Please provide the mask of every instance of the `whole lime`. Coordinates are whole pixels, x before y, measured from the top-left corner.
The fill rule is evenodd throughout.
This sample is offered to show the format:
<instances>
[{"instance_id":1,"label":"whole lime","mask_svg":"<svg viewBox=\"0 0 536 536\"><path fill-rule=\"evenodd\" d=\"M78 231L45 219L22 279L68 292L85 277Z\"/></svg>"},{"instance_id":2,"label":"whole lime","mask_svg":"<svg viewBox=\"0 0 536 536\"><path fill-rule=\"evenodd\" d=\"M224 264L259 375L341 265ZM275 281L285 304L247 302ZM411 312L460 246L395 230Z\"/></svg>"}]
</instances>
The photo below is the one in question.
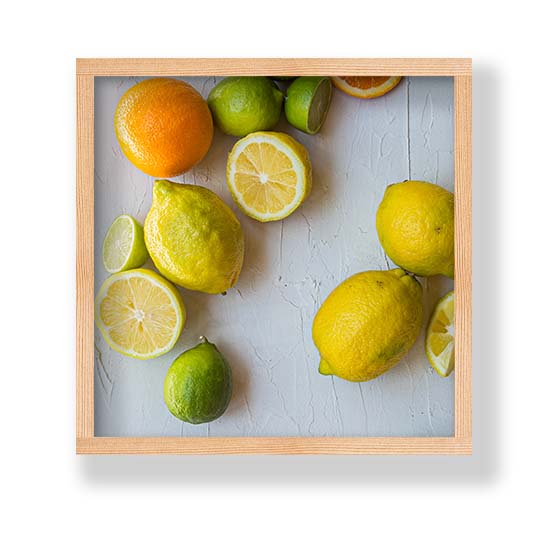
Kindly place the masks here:
<instances>
[{"instance_id":1,"label":"whole lime","mask_svg":"<svg viewBox=\"0 0 536 536\"><path fill-rule=\"evenodd\" d=\"M230 77L223 80L214 87L208 97L208 103L215 122L223 133L241 137L256 131L271 130L279 120L283 99L283 94L277 87L275 83L266 77Z\"/></svg>"},{"instance_id":2,"label":"whole lime","mask_svg":"<svg viewBox=\"0 0 536 536\"><path fill-rule=\"evenodd\" d=\"M200 344L184 352L173 362L168 371L164 383L164 400L170 412L180 420L193 424L198 424L210 422L220 417L226 410L230 401L232 393L232 374L230 366L215 345L205 339Z\"/></svg>"}]
</instances>

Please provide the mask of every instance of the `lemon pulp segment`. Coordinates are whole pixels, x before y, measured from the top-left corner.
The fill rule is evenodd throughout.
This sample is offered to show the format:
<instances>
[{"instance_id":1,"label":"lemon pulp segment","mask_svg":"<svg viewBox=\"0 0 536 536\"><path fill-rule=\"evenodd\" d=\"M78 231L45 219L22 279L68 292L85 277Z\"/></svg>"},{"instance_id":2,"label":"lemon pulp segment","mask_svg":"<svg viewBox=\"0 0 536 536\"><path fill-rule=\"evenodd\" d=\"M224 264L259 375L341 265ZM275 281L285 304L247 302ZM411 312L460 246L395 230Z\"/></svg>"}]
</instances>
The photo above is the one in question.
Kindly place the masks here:
<instances>
[{"instance_id":1,"label":"lemon pulp segment","mask_svg":"<svg viewBox=\"0 0 536 536\"><path fill-rule=\"evenodd\" d=\"M450 292L439 301L433 313L428 327L426 339L426 352L428 359L433 367L441 376L446 377L451 373L454 367L455 354L454 337L454 316L455 310L454 293Z\"/></svg>"}]
</instances>

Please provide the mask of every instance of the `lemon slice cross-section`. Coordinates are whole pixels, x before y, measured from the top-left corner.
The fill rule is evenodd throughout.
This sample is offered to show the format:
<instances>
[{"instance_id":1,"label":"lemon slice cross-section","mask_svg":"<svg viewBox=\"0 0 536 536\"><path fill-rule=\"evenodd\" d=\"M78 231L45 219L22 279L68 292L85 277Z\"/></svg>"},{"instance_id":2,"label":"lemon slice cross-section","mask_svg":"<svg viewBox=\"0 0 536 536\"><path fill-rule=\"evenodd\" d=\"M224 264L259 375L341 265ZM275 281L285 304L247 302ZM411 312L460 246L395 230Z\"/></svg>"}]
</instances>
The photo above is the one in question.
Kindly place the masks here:
<instances>
[{"instance_id":1,"label":"lemon slice cross-section","mask_svg":"<svg viewBox=\"0 0 536 536\"><path fill-rule=\"evenodd\" d=\"M312 169L307 149L287 134L275 132L255 132L236 142L229 156L227 166L227 183L235 202L244 213L261 222L280 220L288 216L298 208L309 194L312 184Z\"/></svg>"},{"instance_id":2,"label":"lemon slice cross-section","mask_svg":"<svg viewBox=\"0 0 536 536\"><path fill-rule=\"evenodd\" d=\"M115 274L106 279L98 293L95 306L96 323L103 336L112 349L124 355L140 359L150 359L166 353L173 348L182 330L185 319L185 308L179 292L172 284L156 273L145 269L137 269Z\"/></svg>"},{"instance_id":3,"label":"lemon slice cross-section","mask_svg":"<svg viewBox=\"0 0 536 536\"><path fill-rule=\"evenodd\" d=\"M447 377L454 369L455 357L454 322L455 310L454 291L447 294L438 302L432 315L429 323L426 336L425 347L427 357L430 363L437 373L443 377Z\"/></svg>"}]
</instances>

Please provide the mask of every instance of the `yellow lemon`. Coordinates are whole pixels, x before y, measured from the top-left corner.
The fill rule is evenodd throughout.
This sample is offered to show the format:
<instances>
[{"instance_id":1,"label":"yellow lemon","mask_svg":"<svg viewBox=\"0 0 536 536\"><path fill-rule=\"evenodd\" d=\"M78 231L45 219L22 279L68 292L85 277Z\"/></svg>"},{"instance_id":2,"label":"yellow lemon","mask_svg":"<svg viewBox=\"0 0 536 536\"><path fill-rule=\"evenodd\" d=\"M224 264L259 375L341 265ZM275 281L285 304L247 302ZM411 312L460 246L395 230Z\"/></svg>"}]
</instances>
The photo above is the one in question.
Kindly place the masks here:
<instances>
[{"instance_id":1,"label":"yellow lemon","mask_svg":"<svg viewBox=\"0 0 536 536\"><path fill-rule=\"evenodd\" d=\"M241 271L244 254L244 239L240 223L232 211L215 193L204 187L174 183L166 180L155 181L153 189L153 202L144 224L146 247L157 269L169 280L185 288L215 294L224 292L235 284Z\"/></svg>"},{"instance_id":2,"label":"yellow lemon","mask_svg":"<svg viewBox=\"0 0 536 536\"><path fill-rule=\"evenodd\" d=\"M97 326L110 347L124 355L140 359L150 359L165 353L173 348L182 330L185 319L185 308L178 290L161 276L152 271L144 269L137 269L117 273L106 279L96 297L95 316Z\"/></svg>"},{"instance_id":3,"label":"yellow lemon","mask_svg":"<svg viewBox=\"0 0 536 536\"><path fill-rule=\"evenodd\" d=\"M275 132L257 132L244 137L236 143L229 156L227 164L227 183L235 202L245 214L261 222L280 220L288 216L301 205L310 192L312 185L312 169L307 149L287 134Z\"/></svg>"},{"instance_id":4,"label":"yellow lemon","mask_svg":"<svg viewBox=\"0 0 536 536\"><path fill-rule=\"evenodd\" d=\"M431 316L427 330L425 345L425 349L427 357L430 363L439 375L446 378L454 369L455 357L454 325L455 303L453 290L441 298L437 304Z\"/></svg>"},{"instance_id":5,"label":"yellow lemon","mask_svg":"<svg viewBox=\"0 0 536 536\"><path fill-rule=\"evenodd\" d=\"M420 331L422 323L422 289L416 279L400 269L385 271L367 271L353 275L334 289L321 306L314 319L312 332L314 342L321 356L319 372L323 374L332 374L350 381L359 382L371 380L384 373L397 364L413 345Z\"/></svg>"},{"instance_id":6,"label":"yellow lemon","mask_svg":"<svg viewBox=\"0 0 536 536\"><path fill-rule=\"evenodd\" d=\"M400 267L419 276L443 275L454 278L454 197L452 193L437 185L421 181L406 181L388 186L377 211L376 224L379 240L387 255Z\"/></svg>"}]
</instances>

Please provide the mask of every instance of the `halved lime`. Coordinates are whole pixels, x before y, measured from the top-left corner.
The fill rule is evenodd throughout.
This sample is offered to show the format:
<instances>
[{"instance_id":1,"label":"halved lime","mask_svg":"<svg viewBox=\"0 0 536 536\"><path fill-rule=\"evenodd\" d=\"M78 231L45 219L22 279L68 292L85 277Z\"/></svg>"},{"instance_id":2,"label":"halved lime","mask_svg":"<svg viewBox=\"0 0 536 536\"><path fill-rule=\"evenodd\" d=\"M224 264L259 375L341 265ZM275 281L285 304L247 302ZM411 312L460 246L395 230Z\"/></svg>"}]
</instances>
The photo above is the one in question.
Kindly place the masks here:
<instances>
[{"instance_id":1,"label":"halved lime","mask_svg":"<svg viewBox=\"0 0 536 536\"><path fill-rule=\"evenodd\" d=\"M330 78L326 77L299 77L289 86L285 103L285 112L288 122L296 128L308 134L316 134L320 129L325 121L331 100L332 86Z\"/></svg>"},{"instance_id":2,"label":"halved lime","mask_svg":"<svg viewBox=\"0 0 536 536\"><path fill-rule=\"evenodd\" d=\"M103 243L103 262L106 270L110 273L115 273L140 267L148 260L148 253L145 245L143 233L143 228L135 219L128 215L124 214L115 219L108 230Z\"/></svg>"},{"instance_id":3,"label":"halved lime","mask_svg":"<svg viewBox=\"0 0 536 536\"><path fill-rule=\"evenodd\" d=\"M433 312L427 329L425 345L425 349L428 360L432 366L440 376L446 377L451 373L454 368L455 357L454 334L454 316L455 310L454 291L451 291L440 299Z\"/></svg>"}]
</instances>

